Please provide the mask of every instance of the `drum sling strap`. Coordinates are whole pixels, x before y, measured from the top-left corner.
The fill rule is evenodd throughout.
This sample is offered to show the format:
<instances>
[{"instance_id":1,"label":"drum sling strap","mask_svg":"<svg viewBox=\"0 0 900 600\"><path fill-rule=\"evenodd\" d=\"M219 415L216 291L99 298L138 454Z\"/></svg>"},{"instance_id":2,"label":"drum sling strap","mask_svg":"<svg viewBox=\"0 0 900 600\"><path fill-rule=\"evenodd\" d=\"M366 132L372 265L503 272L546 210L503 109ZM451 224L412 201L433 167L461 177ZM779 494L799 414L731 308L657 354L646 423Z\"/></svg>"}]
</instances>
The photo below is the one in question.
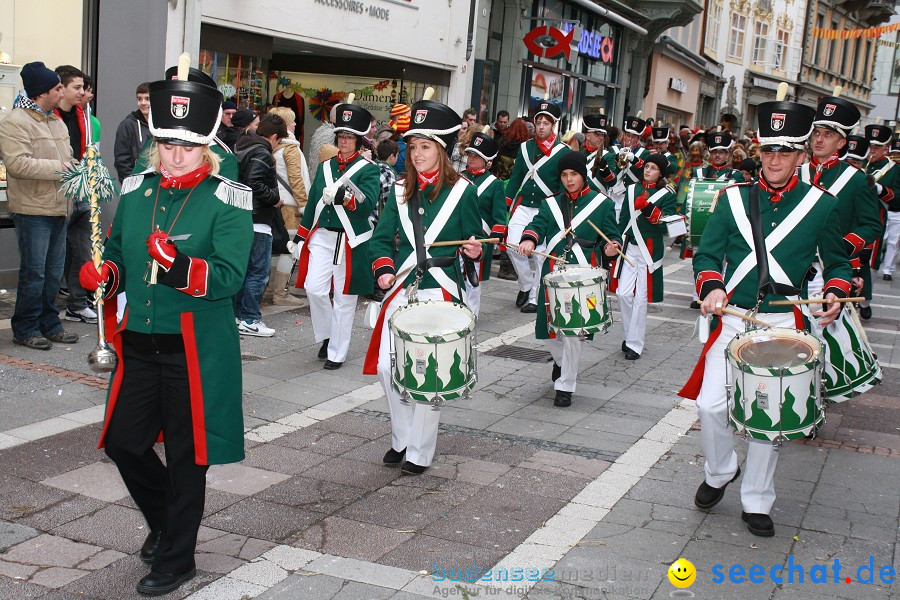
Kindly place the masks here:
<instances>
[{"instance_id":1,"label":"drum sling strap","mask_svg":"<svg viewBox=\"0 0 900 600\"><path fill-rule=\"evenodd\" d=\"M409 202L409 214L413 232L416 256L416 270L418 279L422 278L430 268L445 268L453 265L458 292L458 298L462 299L459 268L455 256L443 257L426 257L424 234L420 210L420 191L416 188Z\"/></svg>"},{"instance_id":2,"label":"drum sling strap","mask_svg":"<svg viewBox=\"0 0 900 600\"><path fill-rule=\"evenodd\" d=\"M752 185L749 191L749 217L754 247L757 260L758 286L757 303L761 304L767 294L787 296L797 296L801 290L795 287L773 281L770 275L767 250L765 244L765 238L763 234L759 203L759 185Z\"/></svg>"}]
</instances>

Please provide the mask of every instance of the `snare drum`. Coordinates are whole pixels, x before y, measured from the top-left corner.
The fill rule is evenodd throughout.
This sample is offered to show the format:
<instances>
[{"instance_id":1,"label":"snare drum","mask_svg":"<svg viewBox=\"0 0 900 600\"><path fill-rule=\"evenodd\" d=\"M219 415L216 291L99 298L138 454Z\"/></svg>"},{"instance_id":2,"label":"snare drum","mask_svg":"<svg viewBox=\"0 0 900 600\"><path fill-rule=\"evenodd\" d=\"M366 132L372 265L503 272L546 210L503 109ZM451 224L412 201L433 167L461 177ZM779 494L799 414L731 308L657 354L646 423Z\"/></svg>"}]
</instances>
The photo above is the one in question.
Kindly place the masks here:
<instances>
[{"instance_id":1,"label":"snare drum","mask_svg":"<svg viewBox=\"0 0 900 600\"><path fill-rule=\"evenodd\" d=\"M391 360L392 386L404 399L439 405L445 401L467 396L474 387L477 380L476 367L476 352L473 347L475 316L466 306L457 303L442 301L424 301L407 305L396 310L390 318L389 325L392 337Z\"/></svg>"},{"instance_id":2,"label":"snare drum","mask_svg":"<svg viewBox=\"0 0 900 600\"><path fill-rule=\"evenodd\" d=\"M736 335L726 348L726 385L729 407L729 419L732 426L739 431L754 438L776 442L806 437L825 420L821 392L822 344L810 333L787 328L773 327L753 330Z\"/></svg>"},{"instance_id":3,"label":"snare drum","mask_svg":"<svg viewBox=\"0 0 900 600\"><path fill-rule=\"evenodd\" d=\"M612 325L612 315L608 306L607 296L608 272L604 269L596 267L577 266L564 268L545 275L543 279L546 293L548 312L548 325L557 335L572 336L585 336L595 333L604 332Z\"/></svg>"},{"instance_id":4,"label":"snare drum","mask_svg":"<svg viewBox=\"0 0 900 600\"><path fill-rule=\"evenodd\" d=\"M811 330L823 343L823 372L824 396L827 401L837 403L845 401L867 391L882 380L882 371L869 345L862 327L855 318L856 308L849 303L844 306L837 320L823 329L814 317L810 319Z\"/></svg>"},{"instance_id":5,"label":"snare drum","mask_svg":"<svg viewBox=\"0 0 900 600\"><path fill-rule=\"evenodd\" d=\"M719 191L734 183L733 181L721 181L713 179L692 179L686 199L684 209L684 213L686 220L686 239L689 247L698 249L704 229L711 215L716 195Z\"/></svg>"}]
</instances>

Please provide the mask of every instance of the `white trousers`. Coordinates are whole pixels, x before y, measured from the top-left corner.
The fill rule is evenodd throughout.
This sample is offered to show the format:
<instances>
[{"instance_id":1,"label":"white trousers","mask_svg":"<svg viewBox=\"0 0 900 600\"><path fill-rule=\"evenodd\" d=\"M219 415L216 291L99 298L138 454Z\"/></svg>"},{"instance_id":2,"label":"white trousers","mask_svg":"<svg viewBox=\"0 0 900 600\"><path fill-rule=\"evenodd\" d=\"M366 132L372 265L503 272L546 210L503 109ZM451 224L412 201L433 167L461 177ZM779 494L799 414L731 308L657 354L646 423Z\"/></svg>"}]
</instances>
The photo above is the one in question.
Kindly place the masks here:
<instances>
[{"instance_id":1,"label":"white trousers","mask_svg":"<svg viewBox=\"0 0 900 600\"><path fill-rule=\"evenodd\" d=\"M392 448L397 451L406 450L406 460L420 466L426 467L431 465L435 451L441 412L430 405L413 401L402 403L400 394L391 387L391 368L390 353L392 336L389 325L390 316L398 309L408 303L405 290L398 293L385 309L385 316L380 343L377 369L379 378L387 398L391 421L391 434ZM439 288L418 291L418 300L443 300L443 294Z\"/></svg>"},{"instance_id":2,"label":"white trousers","mask_svg":"<svg viewBox=\"0 0 900 600\"><path fill-rule=\"evenodd\" d=\"M529 258L517 252L514 248L509 248L508 255L516 271L520 292L529 292L528 303L537 304L536 298L540 282L540 275L544 258L536 255ZM514 212L508 224L507 235L507 241L519 245L524 231L538 213L538 208L519 206ZM535 264L533 269L530 260ZM543 245L536 249L542 250Z\"/></svg>"},{"instance_id":3,"label":"white trousers","mask_svg":"<svg viewBox=\"0 0 900 600\"><path fill-rule=\"evenodd\" d=\"M900 244L900 212L889 211L888 214L887 226L885 234L885 252L881 267L881 274L892 274L894 270L898 251L898 244Z\"/></svg>"},{"instance_id":4,"label":"white trousers","mask_svg":"<svg viewBox=\"0 0 900 600\"><path fill-rule=\"evenodd\" d=\"M558 391L576 392L576 380L583 348L583 341L575 336L560 336L546 341L554 361L561 369L561 374L554 384L554 389Z\"/></svg>"},{"instance_id":5,"label":"white trousers","mask_svg":"<svg viewBox=\"0 0 900 600\"><path fill-rule=\"evenodd\" d=\"M310 255L305 288L310 307L312 324L316 343L320 343L329 338L328 360L341 363L346 360L349 349L358 296L342 294L346 278L347 264L333 265L335 248L339 236L337 232L318 228L308 242ZM333 286L333 299L328 298Z\"/></svg>"},{"instance_id":6,"label":"white trousers","mask_svg":"<svg viewBox=\"0 0 900 600\"><path fill-rule=\"evenodd\" d=\"M642 353L644 345L648 304L647 293L648 267L636 245L629 244L625 254L637 266L633 267L624 261L616 292L622 316L623 338L627 346L638 354Z\"/></svg>"},{"instance_id":7,"label":"white trousers","mask_svg":"<svg viewBox=\"0 0 900 600\"><path fill-rule=\"evenodd\" d=\"M701 442L705 458L705 480L708 485L719 488L727 484L734 476L738 467L734 445L736 437L733 429L727 422L728 410L725 386L727 362L725 358L725 350L729 342L739 333L745 331L744 322L738 317L724 315L723 320L723 330L705 356L705 368L701 391L697 401L701 422ZM743 510L749 513L769 514L775 500L774 476L778 458L778 454L770 441L750 439L741 483L741 499ZM793 313L766 313L756 317L775 326L794 327Z\"/></svg>"}]
</instances>

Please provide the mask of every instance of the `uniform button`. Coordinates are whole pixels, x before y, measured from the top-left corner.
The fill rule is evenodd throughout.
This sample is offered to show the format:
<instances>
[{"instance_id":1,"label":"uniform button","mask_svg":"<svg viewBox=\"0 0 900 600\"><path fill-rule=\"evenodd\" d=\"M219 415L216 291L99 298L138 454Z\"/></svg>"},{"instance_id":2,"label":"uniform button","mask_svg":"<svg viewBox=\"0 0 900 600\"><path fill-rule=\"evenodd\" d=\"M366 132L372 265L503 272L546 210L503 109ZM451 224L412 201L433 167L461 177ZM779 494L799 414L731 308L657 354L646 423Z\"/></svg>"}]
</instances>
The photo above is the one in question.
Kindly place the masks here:
<instances>
[{"instance_id":1,"label":"uniform button","mask_svg":"<svg viewBox=\"0 0 900 600\"><path fill-rule=\"evenodd\" d=\"M199 289L195 289L193 293L195 294L193 295L200 295L200 291Z\"/></svg>"},{"instance_id":2,"label":"uniform button","mask_svg":"<svg viewBox=\"0 0 900 600\"><path fill-rule=\"evenodd\" d=\"M165 206L161 206L163 207L160 207L160 212L164 212L166 211L166 207Z\"/></svg>"},{"instance_id":3,"label":"uniform button","mask_svg":"<svg viewBox=\"0 0 900 600\"><path fill-rule=\"evenodd\" d=\"M146 300L146 306L151 306L151 302L148 298L148 300Z\"/></svg>"},{"instance_id":4,"label":"uniform button","mask_svg":"<svg viewBox=\"0 0 900 600\"><path fill-rule=\"evenodd\" d=\"M772 222L771 226L773 227L773 228L777 226L777 223L776 222Z\"/></svg>"},{"instance_id":5,"label":"uniform button","mask_svg":"<svg viewBox=\"0 0 900 600\"><path fill-rule=\"evenodd\" d=\"M152 319L148 318L146 320L146 324L150 325L151 320Z\"/></svg>"}]
</instances>

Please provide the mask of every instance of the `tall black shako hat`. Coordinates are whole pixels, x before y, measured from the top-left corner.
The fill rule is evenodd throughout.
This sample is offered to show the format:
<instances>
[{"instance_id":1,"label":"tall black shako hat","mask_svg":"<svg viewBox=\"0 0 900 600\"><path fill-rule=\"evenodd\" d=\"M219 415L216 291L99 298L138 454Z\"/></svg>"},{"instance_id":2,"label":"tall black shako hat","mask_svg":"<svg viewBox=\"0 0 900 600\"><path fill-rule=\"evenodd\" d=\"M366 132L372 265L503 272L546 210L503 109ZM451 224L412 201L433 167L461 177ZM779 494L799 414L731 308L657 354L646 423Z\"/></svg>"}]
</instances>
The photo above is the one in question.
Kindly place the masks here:
<instances>
[{"instance_id":1,"label":"tall black shako hat","mask_svg":"<svg viewBox=\"0 0 900 600\"><path fill-rule=\"evenodd\" d=\"M158 142L187 146L208 145L214 139L221 117L223 95L216 89L194 81L165 80L149 83L150 105L148 124L150 132Z\"/></svg>"},{"instance_id":2,"label":"tall black shako hat","mask_svg":"<svg viewBox=\"0 0 900 600\"><path fill-rule=\"evenodd\" d=\"M900 152L900 135L895 135L891 143L890 153L896 153Z\"/></svg>"},{"instance_id":3,"label":"tall black shako hat","mask_svg":"<svg viewBox=\"0 0 900 600\"><path fill-rule=\"evenodd\" d=\"M640 136L646 127L647 122L639 116L626 116L624 123L623 130L627 133Z\"/></svg>"},{"instance_id":4,"label":"tall black shako hat","mask_svg":"<svg viewBox=\"0 0 900 600\"><path fill-rule=\"evenodd\" d=\"M467 148L465 149L465 153L471 153L481 157L486 161L491 161L495 159L499 152L499 147L496 141L484 132L480 132L473 135ZM487 125L485 129L490 129Z\"/></svg>"},{"instance_id":5,"label":"tall black shako hat","mask_svg":"<svg viewBox=\"0 0 900 600\"><path fill-rule=\"evenodd\" d=\"M361 137L365 135L370 128L372 120L372 116L370 112L361 106L353 104L356 95L351 93L348 97L348 102L336 105L334 129L335 133L342 132L346 132L354 134Z\"/></svg>"},{"instance_id":6,"label":"tall black shako hat","mask_svg":"<svg viewBox=\"0 0 900 600\"><path fill-rule=\"evenodd\" d=\"M606 114L592 114L583 116L583 129L585 133L590 133L588 132L607 134L608 120Z\"/></svg>"},{"instance_id":7,"label":"tall black shako hat","mask_svg":"<svg viewBox=\"0 0 900 600\"><path fill-rule=\"evenodd\" d=\"M189 68L187 80L190 81L203 84L216 89L218 87L212 77L198 69L192 67ZM178 66L174 66L167 69L165 73L165 79L170 80L178 80Z\"/></svg>"},{"instance_id":8,"label":"tall black shako hat","mask_svg":"<svg viewBox=\"0 0 900 600\"><path fill-rule=\"evenodd\" d=\"M861 113L853 104L838 96L842 87L836 86L834 95L821 99L818 104L813 124L814 127L825 127L835 131L846 137L854 127L858 126Z\"/></svg>"},{"instance_id":9,"label":"tall black shako hat","mask_svg":"<svg viewBox=\"0 0 900 600\"><path fill-rule=\"evenodd\" d=\"M815 111L812 107L789 101L771 101L762 103L757 108L757 113L759 129L758 136L761 151L779 152L804 150L806 142L812 131Z\"/></svg>"},{"instance_id":10,"label":"tall black shako hat","mask_svg":"<svg viewBox=\"0 0 900 600\"><path fill-rule=\"evenodd\" d=\"M452 153L453 146L457 138L457 133L461 127L461 117L447 105L430 100L434 92L433 88L428 87L425 92L424 99L413 104L411 108L411 115L410 128L403 136L404 140L414 137L431 139L443 146L449 157Z\"/></svg>"},{"instance_id":11,"label":"tall black shako hat","mask_svg":"<svg viewBox=\"0 0 900 600\"><path fill-rule=\"evenodd\" d=\"M670 130L670 126L656 126L651 128L651 135L653 143L664 143L668 141Z\"/></svg>"},{"instance_id":12,"label":"tall black shako hat","mask_svg":"<svg viewBox=\"0 0 900 600\"><path fill-rule=\"evenodd\" d=\"M892 132L890 128L881 124L870 124L865 127L865 136L871 145L887 145L892 140Z\"/></svg>"},{"instance_id":13,"label":"tall black shako hat","mask_svg":"<svg viewBox=\"0 0 900 600\"><path fill-rule=\"evenodd\" d=\"M561 108L555 103L546 99L539 102L535 114L533 115L532 122L536 121L538 116L543 115L551 119L555 124L561 117Z\"/></svg>"},{"instance_id":14,"label":"tall black shako hat","mask_svg":"<svg viewBox=\"0 0 900 600\"><path fill-rule=\"evenodd\" d=\"M870 145L868 140L864 136L858 135L847 135L846 153L844 157L861 161L865 159L868 154Z\"/></svg>"},{"instance_id":15,"label":"tall black shako hat","mask_svg":"<svg viewBox=\"0 0 900 600\"><path fill-rule=\"evenodd\" d=\"M731 133L726 131L718 131L707 135L707 143L709 151L718 150L730 150L734 143Z\"/></svg>"}]
</instances>

